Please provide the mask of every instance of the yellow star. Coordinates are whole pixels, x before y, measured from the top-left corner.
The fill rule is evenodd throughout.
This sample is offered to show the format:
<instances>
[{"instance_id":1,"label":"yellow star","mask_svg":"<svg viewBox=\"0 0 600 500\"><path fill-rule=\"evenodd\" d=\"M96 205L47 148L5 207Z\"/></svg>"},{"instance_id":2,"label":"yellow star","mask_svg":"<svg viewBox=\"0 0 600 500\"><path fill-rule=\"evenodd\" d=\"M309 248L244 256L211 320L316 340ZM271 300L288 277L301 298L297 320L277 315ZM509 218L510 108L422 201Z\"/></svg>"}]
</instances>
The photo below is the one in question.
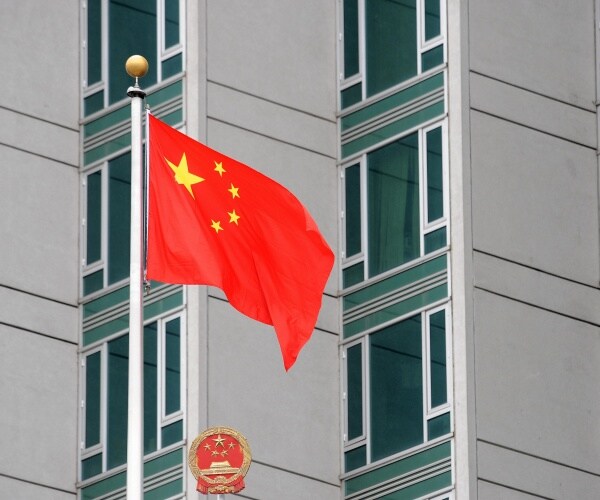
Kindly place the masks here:
<instances>
[{"instance_id":1,"label":"yellow star","mask_svg":"<svg viewBox=\"0 0 600 500\"><path fill-rule=\"evenodd\" d=\"M222 163L223 162L216 162L215 160L215 168L214 170L218 172L222 178L223 173L224 173L227 171L223 168Z\"/></svg>"},{"instance_id":2,"label":"yellow star","mask_svg":"<svg viewBox=\"0 0 600 500\"><path fill-rule=\"evenodd\" d=\"M238 225L238 221L240 217L240 216L236 214L235 209L231 212L227 212L230 217L229 223L236 223L234 224Z\"/></svg>"},{"instance_id":3,"label":"yellow star","mask_svg":"<svg viewBox=\"0 0 600 500\"><path fill-rule=\"evenodd\" d=\"M231 186L231 188L227 190L232 194L232 198L240 197L238 193L239 188L235 187L232 183Z\"/></svg>"},{"instance_id":4,"label":"yellow star","mask_svg":"<svg viewBox=\"0 0 600 500\"><path fill-rule=\"evenodd\" d=\"M211 226L215 231L218 235L218 232L223 230L223 229L220 224L220 221L217 221L211 220ZM217 445L219 444L218 442Z\"/></svg>"},{"instance_id":5,"label":"yellow star","mask_svg":"<svg viewBox=\"0 0 600 500\"><path fill-rule=\"evenodd\" d=\"M204 179L189 172L185 153L184 152L178 166L174 164L165 158L168 164L175 174L175 179L179 184L183 184L186 188L192 197L195 199L191 185L204 181Z\"/></svg>"},{"instance_id":6,"label":"yellow star","mask_svg":"<svg viewBox=\"0 0 600 500\"><path fill-rule=\"evenodd\" d=\"M206 450L210 450L210 443L209 445L208 443L204 445L204 447Z\"/></svg>"},{"instance_id":7,"label":"yellow star","mask_svg":"<svg viewBox=\"0 0 600 500\"><path fill-rule=\"evenodd\" d=\"M215 448L219 446L220 444L223 448L224 446L225 438L222 438L220 434L219 433L217 438L213 438L213 441L215 441Z\"/></svg>"}]
</instances>

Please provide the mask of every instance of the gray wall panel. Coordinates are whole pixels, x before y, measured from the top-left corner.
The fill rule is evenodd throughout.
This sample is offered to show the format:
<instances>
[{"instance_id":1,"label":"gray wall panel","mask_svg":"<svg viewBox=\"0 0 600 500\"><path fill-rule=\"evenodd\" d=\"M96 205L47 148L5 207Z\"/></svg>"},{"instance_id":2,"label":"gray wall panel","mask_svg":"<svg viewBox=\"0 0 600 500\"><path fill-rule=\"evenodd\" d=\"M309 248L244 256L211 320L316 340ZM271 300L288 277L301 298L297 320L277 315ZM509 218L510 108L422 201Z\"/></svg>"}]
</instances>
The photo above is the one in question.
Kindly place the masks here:
<instances>
[{"instance_id":1,"label":"gray wall panel","mask_svg":"<svg viewBox=\"0 0 600 500\"><path fill-rule=\"evenodd\" d=\"M74 130L78 129L80 85L81 81L79 69L80 31L78 2L74 0L22 0L15 2L0 2L0 52L0 64L3 76L0 80L0 106L64 125Z\"/></svg>"},{"instance_id":2,"label":"gray wall panel","mask_svg":"<svg viewBox=\"0 0 600 500\"><path fill-rule=\"evenodd\" d=\"M228 425L238 428L248 439L254 458L261 463L333 483L337 482L340 464L333 458L339 456L339 401L335 396L339 388L338 361L338 336L316 331L300 354L295 365L286 374L273 328L254 321L237 312L227 303L212 298L209 302L209 391L208 412L210 425Z\"/></svg>"},{"instance_id":3,"label":"gray wall panel","mask_svg":"<svg viewBox=\"0 0 600 500\"><path fill-rule=\"evenodd\" d=\"M483 500L534 500L542 498L542 497L532 495L519 491L483 481L478 481L478 497Z\"/></svg>"},{"instance_id":4,"label":"gray wall panel","mask_svg":"<svg viewBox=\"0 0 600 500\"><path fill-rule=\"evenodd\" d=\"M519 0L471 0L469 6L470 64L472 70L501 80L590 110L594 110L595 92L594 17L594 0L537 0L524 2Z\"/></svg>"},{"instance_id":5,"label":"gray wall panel","mask_svg":"<svg viewBox=\"0 0 600 500\"><path fill-rule=\"evenodd\" d=\"M0 476L0 492L3 498L13 500L75 500L76 496L75 492L70 493L49 488L15 479Z\"/></svg>"},{"instance_id":6,"label":"gray wall panel","mask_svg":"<svg viewBox=\"0 0 600 500\"><path fill-rule=\"evenodd\" d=\"M0 146L2 181L0 185L0 211L3 215L0 227L0 256L2 263L0 270L0 283L35 294L72 304L76 304L78 293L78 267L79 175L77 169L47 160L10 148Z\"/></svg>"},{"instance_id":7,"label":"gray wall panel","mask_svg":"<svg viewBox=\"0 0 600 500\"><path fill-rule=\"evenodd\" d=\"M560 139L477 112L471 111L472 163L473 243L475 248L564 277L595 286L599 280L598 213L598 177L595 151Z\"/></svg>"},{"instance_id":8,"label":"gray wall panel","mask_svg":"<svg viewBox=\"0 0 600 500\"><path fill-rule=\"evenodd\" d=\"M597 500L600 489L600 477L567 467L485 443L478 442L478 464L479 476L483 479L487 479L533 495L538 495L545 499L570 500ZM481 500L493 500L497 498L503 500L515 499L527 500L531 498L528 494L510 495L505 489L501 490L504 496L488 496L484 494L489 490L480 487L479 491Z\"/></svg>"},{"instance_id":9,"label":"gray wall panel","mask_svg":"<svg viewBox=\"0 0 600 500\"><path fill-rule=\"evenodd\" d=\"M9 476L68 491L74 491L76 475L77 433L77 383L78 377L77 346L9 327L0 326L0 399L2 406L0 417L0 475Z\"/></svg>"},{"instance_id":10,"label":"gray wall panel","mask_svg":"<svg viewBox=\"0 0 600 500\"><path fill-rule=\"evenodd\" d=\"M208 79L266 99L308 112L331 120L335 120L336 88L335 35L336 31L335 14L335 1L311 0L264 0L260 2L249 2L245 0L227 0L216 2L209 2L207 11L208 19L208 60L207 65Z\"/></svg>"},{"instance_id":11,"label":"gray wall panel","mask_svg":"<svg viewBox=\"0 0 600 500\"><path fill-rule=\"evenodd\" d=\"M597 368L600 351L597 327L476 289L475 294L475 323L477 432L478 438L529 454L598 474L600 470L600 430L596 424L600 417L600 401L595 396L600 385L600 373ZM495 475L481 475L482 479L493 479Z\"/></svg>"}]
</instances>

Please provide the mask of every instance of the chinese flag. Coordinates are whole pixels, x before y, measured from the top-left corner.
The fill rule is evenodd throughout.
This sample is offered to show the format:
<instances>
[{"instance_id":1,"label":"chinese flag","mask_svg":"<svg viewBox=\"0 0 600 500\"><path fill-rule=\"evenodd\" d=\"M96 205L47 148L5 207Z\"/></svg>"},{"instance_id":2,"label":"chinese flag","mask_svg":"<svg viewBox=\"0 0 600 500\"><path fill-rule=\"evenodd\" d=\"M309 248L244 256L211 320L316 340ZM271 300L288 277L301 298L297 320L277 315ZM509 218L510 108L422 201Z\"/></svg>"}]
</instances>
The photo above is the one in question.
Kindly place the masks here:
<instances>
[{"instance_id":1,"label":"chinese flag","mask_svg":"<svg viewBox=\"0 0 600 500\"><path fill-rule=\"evenodd\" d=\"M231 304L243 314L274 327L278 338L286 371L293 365L301 349L311 336L320 309L323 291L335 257L305 207L285 188L257 171L190 138L148 114L149 124L149 184L147 278L166 283L212 285L223 290Z\"/></svg>"}]
</instances>

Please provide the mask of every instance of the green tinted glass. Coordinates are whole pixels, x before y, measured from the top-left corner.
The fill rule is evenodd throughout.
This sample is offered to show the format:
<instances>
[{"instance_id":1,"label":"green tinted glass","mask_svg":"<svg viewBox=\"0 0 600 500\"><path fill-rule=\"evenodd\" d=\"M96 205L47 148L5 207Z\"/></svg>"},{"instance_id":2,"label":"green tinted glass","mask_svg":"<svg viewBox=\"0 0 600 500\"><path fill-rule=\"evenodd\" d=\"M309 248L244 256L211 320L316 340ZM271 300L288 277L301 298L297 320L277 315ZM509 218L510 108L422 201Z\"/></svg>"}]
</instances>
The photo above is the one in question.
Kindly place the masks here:
<instances>
[{"instance_id":1,"label":"green tinted glass","mask_svg":"<svg viewBox=\"0 0 600 500\"><path fill-rule=\"evenodd\" d=\"M144 344L144 417L144 453L147 454L157 450L157 430L159 415L158 417L157 402L158 379L157 366L157 323L154 322L144 326L143 342Z\"/></svg>"},{"instance_id":2,"label":"green tinted glass","mask_svg":"<svg viewBox=\"0 0 600 500\"><path fill-rule=\"evenodd\" d=\"M428 222L432 222L444 216L443 177L442 136L442 128L438 127L426 133L427 153L426 151L427 165L427 218Z\"/></svg>"},{"instance_id":3,"label":"green tinted glass","mask_svg":"<svg viewBox=\"0 0 600 500\"><path fill-rule=\"evenodd\" d=\"M124 70L124 65L127 59L133 54L143 54L148 61L149 67L148 73L144 78L144 88L151 87L157 80L157 37L156 2L144 0L108 0L109 35L108 40L109 80L108 84L109 100L111 104L127 97L127 90L131 83L131 78Z\"/></svg>"},{"instance_id":4,"label":"green tinted glass","mask_svg":"<svg viewBox=\"0 0 600 500\"><path fill-rule=\"evenodd\" d=\"M162 446L163 448L170 445L182 440L183 438L183 422L184 421L180 420L173 423L162 428Z\"/></svg>"},{"instance_id":5,"label":"green tinted glass","mask_svg":"<svg viewBox=\"0 0 600 500\"><path fill-rule=\"evenodd\" d=\"M419 187L419 164L418 135L414 133L369 154L367 159L368 173L368 226L369 278L417 258L420 254Z\"/></svg>"},{"instance_id":6,"label":"green tinted glass","mask_svg":"<svg viewBox=\"0 0 600 500\"><path fill-rule=\"evenodd\" d=\"M108 242L108 284L114 283L129 276L130 266L130 210L131 188L131 155L128 153L109 161L109 192L108 223L109 227Z\"/></svg>"},{"instance_id":7,"label":"green tinted glass","mask_svg":"<svg viewBox=\"0 0 600 500\"><path fill-rule=\"evenodd\" d=\"M440 16L440 0L425 0L425 39L429 40L436 37L441 33L440 29L441 25Z\"/></svg>"},{"instance_id":8,"label":"green tinted glass","mask_svg":"<svg viewBox=\"0 0 600 500\"><path fill-rule=\"evenodd\" d=\"M165 49L179 44L179 26L180 22L179 5L179 0L165 0L165 23L164 27L165 31Z\"/></svg>"},{"instance_id":9,"label":"green tinted glass","mask_svg":"<svg viewBox=\"0 0 600 500\"><path fill-rule=\"evenodd\" d=\"M83 278L83 295L88 295L103 288L103 270L100 270L88 275Z\"/></svg>"},{"instance_id":10,"label":"green tinted glass","mask_svg":"<svg viewBox=\"0 0 600 500\"><path fill-rule=\"evenodd\" d=\"M87 194L86 199L87 203L86 210L86 264L90 265L101 259L101 191L102 175L100 170L87 176Z\"/></svg>"},{"instance_id":11,"label":"green tinted glass","mask_svg":"<svg viewBox=\"0 0 600 500\"><path fill-rule=\"evenodd\" d=\"M100 421L101 399L101 362L100 352L96 352L86 357L85 404L85 447L87 448L100 443Z\"/></svg>"},{"instance_id":12,"label":"green tinted glass","mask_svg":"<svg viewBox=\"0 0 600 500\"><path fill-rule=\"evenodd\" d=\"M450 431L450 416L449 412L439 416L431 419L427 421L428 435L428 440L432 440L438 437L448 434Z\"/></svg>"},{"instance_id":13,"label":"green tinted glass","mask_svg":"<svg viewBox=\"0 0 600 500\"><path fill-rule=\"evenodd\" d=\"M165 332L165 372L164 376L166 386L165 389L165 414L169 415L181 409L181 370L180 351L181 347L180 318L176 318L166 323Z\"/></svg>"},{"instance_id":14,"label":"green tinted glass","mask_svg":"<svg viewBox=\"0 0 600 500\"><path fill-rule=\"evenodd\" d=\"M358 0L344 0L344 32L343 36L344 44L344 76L347 78L359 72L358 31Z\"/></svg>"},{"instance_id":15,"label":"green tinted glass","mask_svg":"<svg viewBox=\"0 0 600 500\"><path fill-rule=\"evenodd\" d=\"M89 96L84 99L84 115L88 116L100 110L104 107L104 91L99 91Z\"/></svg>"},{"instance_id":16,"label":"green tinted glass","mask_svg":"<svg viewBox=\"0 0 600 500\"><path fill-rule=\"evenodd\" d=\"M423 396L421 316L419 315L388 327L370 336L370 358L369 363L371 400L370 404L371 432L371 460L375 461L416 445L423 442Z\"/></svg>"},{"instance_id":17,"label":"green tinted glass","mask_svg":"<svg viewBox=\"0 0 600 500\"><path fill-rule=\"evenodd\" d=\"M87 0L87 41L86 45L87 55L87 85L89 86L102 80L101 69L101 63L102 59L101 48L101 0Z\"/></svg>"},{"instance_id":18,"label":"green tinted glass","mask_svg":"<svg viewBox=\"0 0 600 500\"><path fill-rule=\"evenodd\" d=\"M348 424L347 435L348 441L363 435L363 388L362 365L362 344L357 344L347 349L347 420Z\"/></svg>"},{"instance_id":19,"label":"green tinted glass","mask_svg":"<svg viewBox=\"0 0 600 500\"><path fill-rule=\"evenodd\" d=\"M358 83L341 91L341 108L344 109L353 105L361 101L362 99L362 84Z\"/></svg>"},{"instance_id":20,"label":"green tinted glass","mask_svg":"<svg viewBox=\"0 0 600 500\"><path fill-rule=\"evenodd\" d=\"M81 461L81 479L84 480L99 474L102 472L102 454L98 454L91 457L85 459Z\"/></svg>"},{"instance_id":21,"label":"green tinted glass","mask_svg":"<svg viewBox=\"0 0 600 500\"><path fill-rule=\"evenodd\" d=\"M344 462L345 472L349 472L360 467L364 466L366 463L366 446L362 446L344 453Z\"/></svg>"},{"instance_id":22,"label":"green tinted glass","mask_svg":"<svg viewBox=\"0 0 600 500\"><path fill-rule=\"evenodd\" d=\"M127 439L128 377L128 366L129 362L128 353L129 336L125 335L108 342L108 376L107 429L106 443L107 447L107 465L109 469L125 463L127 458L127 451L126 447Z\"/></svg>"},{"instance_id":23,"label":"green tinted glass","mask_svg":"<svg viewBox=\"0 0 600 500\"><path fill-rule=\"evenodd\" d=\"M446 246L447 245L447 241L446 226L436 230L429 233L425 234L424 239L425 254L427 254L435 251Z\"/></svg>"},{"instance_id":24,"label":"green tinted glass","mask_svg":"<svg viewBox=\"0 0 600 500\"><path fill-rule=\"evenodd\" d=\"M345 209L344 213L345 221L345 242L346 246L345 250L347 259L361 252L361 197L360 164L355 164L345 169L344 173L345 177Z\"/></svg>"},{"instance_id":25,"label":"green tinted glass","mask_svg":"<svg viewBox=\"0 0 600 500\"><path fill-rule=\"evenodd\" d=\"M444 62L443 57L443 45L440 45L428 51L427 51L422 54L421 58L422 71L424 72L441 65Z\"/></svg>"},{"instance_id":26,"label":"green tinted glass","mask_svg":"<svg viewBox=\"0 0 600 500\"><path fill-rule=\"evenodd\" d=\"M183 57L181 53L180 53L162 62L162 78L166 79L181 72L183 63Z\"/></svg>"},{"instance_id":27,"label":"green tinted glass","mask_svg":"<svg viewBox=\"0 0 600 500\"><path fill-rule=\"evenodd\" d=\"M446 357L446 339L445 316L445 311L443 310L430 315L429 333L430 337L429 342L430 351L431 395L431 408L447 403L447 380Z\"/></svg>"},{"instance_id":28,"label":"green tinted glass","mask_svg":"<svg viewBox=\"0 0 600 500\"><path fill-rule=\"evenodd\" d=\"M417 74L417 41L416 0L391 1L385 0L371 0L365 2L366 16L366 41L367 95L371 96L395 85Z\"/></svg>"},{"instance_id":29,"label":"green tinted glass","mask_svg":"<svg viewBox=\"0 0 600 500\"><path fill-rule=\"evenodd\" d=\"M364 279L364 262L360 262L356 264L346 268L343 271L343 287L347 288L363 281Z\"/></svg>"}]
</instances>

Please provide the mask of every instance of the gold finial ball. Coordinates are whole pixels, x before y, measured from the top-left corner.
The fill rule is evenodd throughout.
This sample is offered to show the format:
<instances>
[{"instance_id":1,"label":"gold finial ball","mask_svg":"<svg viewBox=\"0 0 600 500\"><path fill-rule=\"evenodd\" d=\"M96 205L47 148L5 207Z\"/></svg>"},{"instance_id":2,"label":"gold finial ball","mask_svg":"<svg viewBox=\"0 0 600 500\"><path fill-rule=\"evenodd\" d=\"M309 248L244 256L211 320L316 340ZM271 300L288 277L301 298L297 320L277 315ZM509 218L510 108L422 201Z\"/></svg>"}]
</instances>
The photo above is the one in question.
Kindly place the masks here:
<instances>
[{"instance_id":1,"label":"gold finial ball","mask_svg":"<svg viewBox=\"0 0 600 500\"><path fill-rule=\"evenodd\" d=\"M139 55L133 55L128 58L125 65L127 73L132 77L142 77L146 75L148 70L148 62L143 56Z\"/></svg>"}]
</instances>

